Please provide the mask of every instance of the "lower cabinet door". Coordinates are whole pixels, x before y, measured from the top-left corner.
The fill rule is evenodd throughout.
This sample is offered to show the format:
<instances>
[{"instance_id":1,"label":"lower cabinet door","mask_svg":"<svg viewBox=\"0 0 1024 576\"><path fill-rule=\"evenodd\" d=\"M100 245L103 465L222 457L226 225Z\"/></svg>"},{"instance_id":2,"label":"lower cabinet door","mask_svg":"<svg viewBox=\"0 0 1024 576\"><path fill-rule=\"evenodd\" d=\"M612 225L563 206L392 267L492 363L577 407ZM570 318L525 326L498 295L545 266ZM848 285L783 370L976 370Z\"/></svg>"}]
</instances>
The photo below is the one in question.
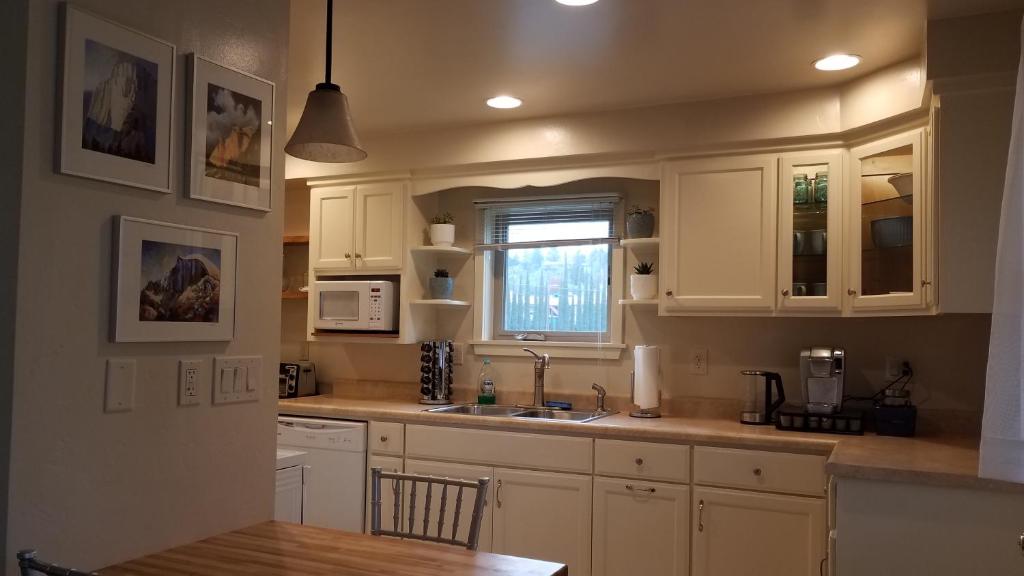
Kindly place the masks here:
<instances>
[{"instance_id":1,"label":"lower cabinet door","mask_svg":"<svg viewBox=\"0 0 1024 576\"><path fill-rule=\"evenodd\" d=\"M364 516L366 518L364 531L370 534L372 517L372 509L371 505L372 495L372 477L371 470L375 467L380 467L386 472L403 472L403 461L401 457L370 455L368 459L367 480L366 493L367 497L366 512ZM391 482L386 480L382 480L381 495L382 504L381 509L381 526L385 529L391 529L393 521L394 507L395 500Z\"/></svg>"},{"instance_id":2,"label":"lower cabinet door","mask_svg":"<svg viewBox=\"0 0 1024 576\"><path fill-rule=\"evenodd\" d=\"M593 521L593 576L684 576L688 573L689 531L689 488L685 486L623 479L603 478L594 478Z\"/></svg>"},{"instance_id":3,"label":"lower cabinet door","mask_svg":"<svg viewBox=\"0 0 1024 576\"><path fill-rule=\"evenodd\" d=\"M572 474L510 470L498 468L494 469L493 552L567 564L572 576L589 576L591 568L592 477Z\"/></svg>"},{"instance_id":4,"label":"lower cabinet door","mask_svg":"<svg viewBox=\"0 0 1024 576\"><path fill-rule=\"evenodd\" d=\"M297 465L276 471L275 507L274 520L296 523L301 523L304 498L303 466Z\"/></svg>"},{"instance_id":5,"label":"lower cabinet door","mask_svg":"<svg viewBox=\"0 0 1024 576\"><path fill-rule=\"evenodd\" d=\"M827 532L824 499L698 487L693 488L692 538L693 576L730 576L745 575L772 576L818 576L826 551Z\"/></svg>"},{"instance_id":6,"label":"lower cabinet door","mask_svg":"<svg viewBox=\"0 0 1024 576\"><path fill-rule=\"evenodd\" d=\"M410 460L406 460L406 472L410 473L476 481L481 478L493 476L494 470L489 467L451 463ZM478 551L491 551L492 543L492 509L494 485L493 479L489 487L479 536ZM462 504L457 527L457 539L465 541L469 533L476 494L476 489L463 489ZM455 516L458 488L449 487L445 505L445 513L442 526L443 537L451 537L451 530L456 527ZM427 524L428 535L436 535L439 523L442 494L438 492L431 492L431 509ZM415 515L416 531L423 532L423 514L426 504L426 495L423 484L417 487ZM409 495L404 496L407 500Z\"/></svg>"}]
</instances>

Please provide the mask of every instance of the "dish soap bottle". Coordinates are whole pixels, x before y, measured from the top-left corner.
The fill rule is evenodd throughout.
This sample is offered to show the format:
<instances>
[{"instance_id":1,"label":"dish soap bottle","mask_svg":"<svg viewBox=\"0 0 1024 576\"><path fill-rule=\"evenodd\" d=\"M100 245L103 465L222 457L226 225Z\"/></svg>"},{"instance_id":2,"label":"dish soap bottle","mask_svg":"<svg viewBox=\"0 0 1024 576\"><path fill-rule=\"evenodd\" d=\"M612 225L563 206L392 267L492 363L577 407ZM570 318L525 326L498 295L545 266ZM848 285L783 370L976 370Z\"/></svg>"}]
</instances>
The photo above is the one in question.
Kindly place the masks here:
<instances>
[{"instance_id":1,"label":"dish soap bottle","mask_svg":"<svg viewBox=\"0 0 1024 576\"><path fill-rule=\"evenodd\" d=\"M496 399L494 382L490 374L490 358L484 358L482 368L479 377L479 387L478 404L496 404Z\"/></svg>"}]
</instances>

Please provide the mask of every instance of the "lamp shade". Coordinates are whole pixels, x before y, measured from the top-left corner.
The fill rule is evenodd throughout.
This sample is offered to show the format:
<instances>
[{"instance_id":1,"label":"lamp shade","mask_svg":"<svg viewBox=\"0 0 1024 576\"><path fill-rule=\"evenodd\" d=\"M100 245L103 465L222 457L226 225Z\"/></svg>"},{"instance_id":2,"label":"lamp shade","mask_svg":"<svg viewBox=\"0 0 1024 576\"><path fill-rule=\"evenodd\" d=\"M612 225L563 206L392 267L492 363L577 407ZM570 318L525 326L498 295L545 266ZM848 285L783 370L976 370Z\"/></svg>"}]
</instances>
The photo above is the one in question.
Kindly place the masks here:
<instances>
[{"instance_id":1,"label":"lamp shade","mask_svg":"<svg viewBox=\"0 0 1024 576\"><path fill-rule=\"evenodd\" d=\"M367 154L362 148L354 127L347 98L337 85L324 83L317 85L316 89L309 93L304 109L297 126L285 148L286 152L295 157L309 161L331 163L343 163L360 161L366 158Z\"/></svg>"}]
</instances>

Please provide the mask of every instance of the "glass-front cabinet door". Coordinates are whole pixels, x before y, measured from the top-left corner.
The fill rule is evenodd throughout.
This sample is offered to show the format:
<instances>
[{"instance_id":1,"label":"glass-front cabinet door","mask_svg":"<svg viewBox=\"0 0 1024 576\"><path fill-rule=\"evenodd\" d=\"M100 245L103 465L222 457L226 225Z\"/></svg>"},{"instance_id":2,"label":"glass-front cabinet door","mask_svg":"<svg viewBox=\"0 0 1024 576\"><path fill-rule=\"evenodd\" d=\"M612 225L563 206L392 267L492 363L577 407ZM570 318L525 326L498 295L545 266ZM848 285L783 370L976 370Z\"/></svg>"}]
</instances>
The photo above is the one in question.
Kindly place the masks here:
<instances>
[{"instance_id":1,"label":"glass-front cabinet door","mask_svg":"<svg viewBox=\"0 0 1024 576\"><path fill-rule=\"evenodd\" d=\"M779 224L778 307L783 310L830 311L840 312L842 305L842 203L843 197L842 151L836 150L804 154L786 155L781 157L779 175Z\"/></svg>"},{"instance_id":2,"label":"glass-front cabinet door","mask_svg":"<svg viewBox=\"0 0 1024 576\"><path fill-rule=\"evenodd\" d=\"M925 237L926 192L923 165L924 130L921 129L851 149L851 175L849 200L847 204L848 220L848 252L849 274L847 292L851 311L865 311L891 309L917 309L925 306Z\"/></svg>"}]
</instances>

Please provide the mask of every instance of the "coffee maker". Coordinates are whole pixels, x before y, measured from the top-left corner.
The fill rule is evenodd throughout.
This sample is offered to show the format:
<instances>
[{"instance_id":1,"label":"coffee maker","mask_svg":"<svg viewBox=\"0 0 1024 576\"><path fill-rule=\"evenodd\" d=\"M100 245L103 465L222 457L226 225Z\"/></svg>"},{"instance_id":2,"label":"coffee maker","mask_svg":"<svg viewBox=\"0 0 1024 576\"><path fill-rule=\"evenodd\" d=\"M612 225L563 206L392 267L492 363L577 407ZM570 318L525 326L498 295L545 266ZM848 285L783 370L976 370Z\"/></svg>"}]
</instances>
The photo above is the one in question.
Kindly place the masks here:
<instances>
[{"instance_id":1,"label":"coffee maker","mask_svg":"<svg viewBox=\"0 0 1024 576\"><path fill-rule=\"evenodd\" d=\"M800 361L801 382L806 403L806 412L814 414L831 414L841 411L844 386L845 364L845 352L843 348L816 346L802 350Z\"/></svg>"}]
</instances>

